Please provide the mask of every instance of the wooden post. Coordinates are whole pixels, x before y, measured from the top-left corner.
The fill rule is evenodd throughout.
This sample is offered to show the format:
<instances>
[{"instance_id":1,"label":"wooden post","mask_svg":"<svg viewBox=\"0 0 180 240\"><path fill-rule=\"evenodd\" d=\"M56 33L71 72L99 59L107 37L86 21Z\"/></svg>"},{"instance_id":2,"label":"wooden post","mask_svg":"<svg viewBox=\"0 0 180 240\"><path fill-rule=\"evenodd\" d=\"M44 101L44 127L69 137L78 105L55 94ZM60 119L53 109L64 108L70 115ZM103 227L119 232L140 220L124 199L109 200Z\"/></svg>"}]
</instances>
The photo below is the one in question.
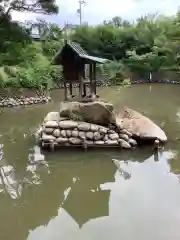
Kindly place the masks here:
<instances>
[{"instance_id":1,"label":"wooden post","mask_svg":"<svg viewBox=\"0 0 180 240\"><path fill-rule=\"evenodd\" d=\"M90 84L90 88L91 96L92 96L94 92L93 89L93 67L91 62L89 65L89 70Z\"/></svg>"},{"instance_id":2,"label":"wooden post","mask_svg":"<svg viewBox=\"0 0 180 240\"><path fill-rule=\"evenodd\" d=\"M96 63L93 63L93 91L95 94L96 96Z\"/></svg>"},{"instance_id":3,"label":"wooden post","mask_svg":"<svg viewBox=\"0 0 180 240\"><path fill-rule=\"evenodd\" d=\"M64 100L67 101L67 86L65 80L64 83Z\"/></svg>"},{"instance_id":4,"label":"wooden post","mask_svg":"<svg viewBox=\"0 0 180 240\"><path fill-rule=\"evenodd\" d=\"M70 95L72 98L72 83L69 84Z\"/></svg>"},{"instance_id":5,"label":"wooden post","mask_svg":"<svg viewBox=\"0 0 180 240\"><path fill-rule=\"evenodd\" d=\"M87 96L86 85L84 82L83 87L83 96L86 97Z\"/></svg>"},{"instance_id":6,"label":"wooden post","mask_svg":"<svg viewBox=\"0 0 180 240\"><path fill-rule=\"evenodd\" d=\"M79 76L79 97L82 98L83 88L83 80L82 76Z\"/></svg>"}]
</instances>

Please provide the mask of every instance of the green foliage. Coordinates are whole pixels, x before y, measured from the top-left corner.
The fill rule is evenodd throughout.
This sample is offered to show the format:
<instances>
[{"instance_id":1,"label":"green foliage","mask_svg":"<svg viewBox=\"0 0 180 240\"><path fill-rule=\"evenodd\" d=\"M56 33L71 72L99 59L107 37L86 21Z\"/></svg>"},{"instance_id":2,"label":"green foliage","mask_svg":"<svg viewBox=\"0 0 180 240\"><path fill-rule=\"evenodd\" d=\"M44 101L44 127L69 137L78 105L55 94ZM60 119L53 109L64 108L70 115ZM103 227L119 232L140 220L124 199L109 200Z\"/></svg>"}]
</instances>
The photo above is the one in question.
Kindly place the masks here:
<instances>
[{"instance_id":1,"label":"green foliage","mask_svg":"<svg viewBox=\"0 0 180 240\"><path fill-rule=\"evenodd\" d=\"M112 60L104 65L98 65L98 71L102 76L106 76L105 80L110 81L114 84L129 84L129 77L135 73L138 77L145 78L151 73L155 76L167 77L173 80L173 76L180 76L180 11L177 14L171 17L160 16L156 15L149 15L139 18L136 22L131 23L119 17L115 17L111 20L103 22L105 23L94 27L88 26L78 26L70 36L71 40L77 41L90 55L102 57ZM23 26L11 20L10 12L5 11L1 6L0 13L0 84L0 88L11 86L17 87L36 88L46 90L58 84L62 76L62 69L51 65L51 60L63 45L64 41L62 31L57 25L48 23L46 21L38 19L34 22L26 22ZM29 9L29 11L53 12L54 0L49 1L52 8L47 6L47 1L40 2L39 0L35 0L34 3L40 3L40 5L34 5L34 9ZM34 27L38 29L40 40L39 42L34 42L29 34ZM19 5L19 11L21 7L27 8ZM11 4L9 0L6 2Z\"/></svg>"},{"instance_id":2,"label":"green foliage","mask_svg":"<svg viewBox=\"0 0 180 240\"><path fill-rule=\"evenodd\" d=\"M1 67L0 70L0 88L4 88L5 84L8 79L8 76L5 72L3 67Z\"/></svg>"},{"instance_id":3,"label":"green foliage","mask_svg":"<svg viewBox=\"0 0 180 240\"><path fill-rule=\"evenodd\" d=\"M26 31L18 25L16 25L18 34L21 34L21 41L15 33L13 36L13 30L10 40L6 41L6 31L8 24L12 25L12 21L8 21L5 26L1 32L3 34L1 41L3 38L0 59L0 66L2 66L0 69L0 88L8 87L27 88L35 88L42 89L46 90L52 87L53 83L54 82L60 79L61 72L60 69L51 65L51 61L53 57L62 45L62 40L57 40L53 39L50 41L47 35L47 39L39 42L32 42ZM57 28L55 28L55 32L57 32ZM52 30L51 33L53 35Z\"/></svg>"},{"instance_id":4,"label":"green foliage","mask_svg":"<svg viewBox=\"0 0 180 240\"><path fill-rule=\"evenodd\" d=\"M88 27L86 26L78 27L72 37L72 39L78 41L90 54L111 59L115 63L110 63L107 68L113 82L118 72L122 75L127 74L127 72L132 72L142 76L149 75L150 72L157 73L166 73L167 70L176 71L179 75L180 57L179 53L180 51L180 13L178 12L175 16L169 17L154 15L148 15L137 20L136 22L132 23L125 21L119 17L115 17L109 21L105 21L103 25L95 27Z\"/></svg>"},{"instance_id":5,"label":"green foliage","mask_svg":"<svg viewBox=\"0 0 180 240\"><path fill-rule=\"evenodd\" d=\"M6 18L10 18L10 14L12 10L18 11L21 12L25 11L26 12L33 12L37 13L50 14L54 13L57 14L59 9L57 5L56 4L55 0L38 0L30 1L12 0L1 0L0 3L1 3L0 8L0 16L5 16Z\"/></svg>"},{"instance_id":6,"label":"green foliage","mask_svg":"<svg viewBox=\"0 0 180 240\"><path fill-rule=\"evenodd\" d=\"M99 66L100 68L100 72L101 70L102 75L105 74L108 76L108 80L109 80L114 84L122 83L124 78L125 72L125 68L122 62L118 61L112 61L110 62Z\"/></svg>"}]
</instances>

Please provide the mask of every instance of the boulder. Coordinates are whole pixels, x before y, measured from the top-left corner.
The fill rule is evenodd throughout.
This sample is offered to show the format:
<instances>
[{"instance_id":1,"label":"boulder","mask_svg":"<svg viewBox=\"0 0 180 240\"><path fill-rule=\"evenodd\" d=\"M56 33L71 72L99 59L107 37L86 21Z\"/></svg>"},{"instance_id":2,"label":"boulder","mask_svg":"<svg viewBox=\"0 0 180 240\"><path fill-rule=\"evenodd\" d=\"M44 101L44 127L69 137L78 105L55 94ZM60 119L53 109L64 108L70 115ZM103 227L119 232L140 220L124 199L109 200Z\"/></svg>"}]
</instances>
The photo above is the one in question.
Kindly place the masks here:
<instances>
[{"instance_id":1,"label":"boulder","mask_svg":"<svg viewBox=\"0 0 180 240\"><path fill-rule=\"evenodd\" d=\"M59 121L60 120L60 116L59 112L49 112L46 116L44 120L44 122L51 121Z\"/></svg>"},{"instance_id":2,"label":"boulder","mask_svg":"<svg viewBox=\"0 0 180 240\"><path fill-rule=\"evenodd\" d=\"M120 123L124 129L131 133L135 138L143 140L154 140L158 139L162 142L166 142L167 140L166 133L165 135L164 131L151 120L145 116L144 116L138 112L128 108L123 108L117 113L116 114L116 120L117 124L119 121Z\"/></svg>"},{"instance_id":3,"label":"boulder","mask_svg":"<svg viewBox=\"0 0 180 240\"><path fill-rule=\"evenodd\" d=\"M103 125L107 125L110 123L114 123L115 121L113 104L107 103L100 101L95 101L93 102L61 102L60 107L60 116L63 117L68 117L75 120L84 121L97 124Z\"/></svg>"}]
</instances>

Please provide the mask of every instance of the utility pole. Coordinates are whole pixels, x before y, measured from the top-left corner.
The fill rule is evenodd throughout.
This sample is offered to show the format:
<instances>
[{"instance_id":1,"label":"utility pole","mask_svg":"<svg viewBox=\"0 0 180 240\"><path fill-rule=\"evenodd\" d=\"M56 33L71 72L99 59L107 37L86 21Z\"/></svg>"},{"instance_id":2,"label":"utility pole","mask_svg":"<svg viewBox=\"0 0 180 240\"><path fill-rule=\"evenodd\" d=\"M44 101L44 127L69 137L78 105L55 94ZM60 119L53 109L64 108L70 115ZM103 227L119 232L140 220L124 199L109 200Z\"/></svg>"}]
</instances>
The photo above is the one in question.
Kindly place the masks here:
<instances>
[{"instance_id":1,"label":"utility pole","mask_svg":"<svg viewBox=\"0 0 180 240\"><path fill-rule=\"evenodd\" d=\"M79 10L78 8L77 12L79 15L80 25L82 25L82 5L84 5L86 3L85 0L79 0Z\"/></svg>"}]
</instances>

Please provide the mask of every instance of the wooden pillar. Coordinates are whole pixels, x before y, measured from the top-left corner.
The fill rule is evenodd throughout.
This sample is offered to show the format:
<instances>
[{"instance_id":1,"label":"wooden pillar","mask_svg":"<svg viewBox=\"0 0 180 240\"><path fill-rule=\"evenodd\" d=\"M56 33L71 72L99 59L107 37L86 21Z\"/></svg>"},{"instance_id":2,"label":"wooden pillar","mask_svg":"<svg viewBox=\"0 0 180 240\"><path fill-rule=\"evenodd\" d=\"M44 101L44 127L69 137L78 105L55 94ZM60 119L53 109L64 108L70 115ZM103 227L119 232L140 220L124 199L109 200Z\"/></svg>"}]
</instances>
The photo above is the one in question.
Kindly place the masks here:
<instances>
[{"instance_id":1,"label":"wooden pillar","mask_svg":"<svg viewBox=\"0 0 180 240\"><path fill-rule=\"evenodd\" d=\"M96 96L96 63L93 63L93 91L95 94Z\"/></svg>"},{"instance_id":2,"label":"wooden pillar","mask_svg":"<svg viewBox=\"0 0 180 240\"><path fill-rule=\"evenodd\" d=\"M64 83L64 99L66 102L67 98L67 86L65 81Z\"/></svg>"},{"instance_id":3,"label":"wooden pillar","mask_svg":"<svg viewBox=\"0 0 180 240\"><path fill-rule=\"evenodd\" d=\"M83 80L82 76L79 76L79 97L82 98L83 92Z\"/></svg>"},{"instance_id":4,"label":"wooden pillar","mask_svg":"<svg viewBox=\"0 0 180 240\"><path fill-rule=\"evenodd\" d=\"M70 95L72 98L72 83L69 84Z\"/></svg>"},{"instance_id":5,"label":"wooden pillar","mask_svg":"<svg viewBox=\"0 0 180 240\"><path fill-rule=\"evenodd\" d=\"M83 96L86 97L87 96L86 85L84 82L83 87Z\"/></svg>"},{"instance_id":6,"label":"wooden pillar","mask_svg":"<svg viewBox=\"0 0 180 240\"><path fill-rule=\"evenodd\" d=\"M89 65L89 70L90 84L90 90L92 96L94 92L93 89L93 67L91 62Z\"/></svg>"}]
</instances>

